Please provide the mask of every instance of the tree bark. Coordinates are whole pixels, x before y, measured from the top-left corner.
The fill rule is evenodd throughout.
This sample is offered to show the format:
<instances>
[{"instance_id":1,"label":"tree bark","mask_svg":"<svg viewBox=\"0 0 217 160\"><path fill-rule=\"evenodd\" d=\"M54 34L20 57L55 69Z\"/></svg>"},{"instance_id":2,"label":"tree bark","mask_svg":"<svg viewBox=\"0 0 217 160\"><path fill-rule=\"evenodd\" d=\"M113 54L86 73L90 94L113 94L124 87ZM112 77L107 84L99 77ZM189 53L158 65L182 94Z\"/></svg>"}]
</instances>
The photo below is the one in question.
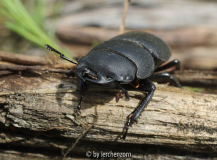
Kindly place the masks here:
<instances>
[{"instance_id":1,"label":"tree bark","mask_svg":"<svg viewBox=\"0 0 217 160\"><path fill-rule=\"evenodd\" d=\"M126 151L130 148L134 157L144 157L144 151L138 151L138 148L150 146L163 147L190 152L212 154L217 154L217 96L192 92L186 90L168 86L156 84L157 88L151 101L136 123L130 127L126 140L119 139L123 134L123 130L126 118L135 108L145 95L140 91L129 91L130 101L125 101L123 97L116 103L116 94L121 91L113 89L107 89L96 86L90 86L84 97L80 114L74 114L81 94L76 91L77 85L77 78L58 73L47 72L46 70L23 70L18 72L17 71L0 77L0 126L2 131L0 135L0 143L5 145L9 144L13 146L36 147L40 150L44 148L55 151L65 149L89 127L92 127L73 150L73 154L86 157L84 153L91 149L100 152L101 147L104 146L104 151L116 148L117 151Z\"/></svg>"}]
</instances>

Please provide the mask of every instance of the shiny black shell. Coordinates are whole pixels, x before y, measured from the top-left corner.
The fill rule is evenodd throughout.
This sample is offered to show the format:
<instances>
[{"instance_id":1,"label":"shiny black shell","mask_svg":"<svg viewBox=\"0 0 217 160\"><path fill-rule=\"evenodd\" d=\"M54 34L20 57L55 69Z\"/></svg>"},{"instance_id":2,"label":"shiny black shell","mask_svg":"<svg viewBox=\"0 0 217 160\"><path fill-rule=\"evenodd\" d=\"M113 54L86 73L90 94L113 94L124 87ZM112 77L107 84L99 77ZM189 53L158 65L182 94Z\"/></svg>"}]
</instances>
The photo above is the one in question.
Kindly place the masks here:
<instances>
[{"instance_id":1,"label":"shiny black shell","mask_svg":"<svg viewBox=\"0 0 217 160\"><path fill-rule=\"evenodd\" d=\"M129 71L130 81L137 79L144 79L149 77L154 71L158 67L163 63L169 59L171 55L171 52L169 47L164 41L157 37L149 33L143 32L137 31L139 32L128 32L117 36L94 47L86 56L81 59L81 63L85 63L87 65L91 68L98 67L98 63L103 63L103 66L100 72L106 72L110 73L106 70L115 70L116 74L116 81L125 81L123 76L125 76L127 71L128 73ZM99 55L101 51L101 57Z\"/></svg>"}]
</instances>

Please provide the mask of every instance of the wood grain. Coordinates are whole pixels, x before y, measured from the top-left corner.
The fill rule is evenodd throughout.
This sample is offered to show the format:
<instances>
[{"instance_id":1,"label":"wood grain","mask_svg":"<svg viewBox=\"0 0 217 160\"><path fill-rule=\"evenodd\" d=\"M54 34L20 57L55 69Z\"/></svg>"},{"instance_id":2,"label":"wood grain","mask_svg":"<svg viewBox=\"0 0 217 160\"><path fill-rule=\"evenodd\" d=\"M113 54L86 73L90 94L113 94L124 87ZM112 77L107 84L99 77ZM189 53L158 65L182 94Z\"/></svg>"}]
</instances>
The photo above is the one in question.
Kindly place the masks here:
<instances>
[{"instance_id":1,"label":"wood grain","mask_svg":"<svg viewBox=\"0 0 217 160\"><path fill-rule=\"evenodd\" d=\"M1 112L0 117L1 127L4 131L0 134L0 144L12 144L22 146L32 146L41 148L46 147L55 149L66 149L73 139L76 139L88 126L92 125L91 129L82 140L91 143L108 143L118 145L126 144L139 145L152 145L161 146L200 153L217 153L217 137L217 96L192 92L164 85L157 85L157 89L152 100L145 110L139 118L137 123L135 123L130 127L129 132L125 141L120 139L123 133L123 128L126 121L126 116L132 112L144 95L142 92L134 91L129 92L131 99L127 102L122 97L117 104L115 96L120 90L103 89L96 86L90 87L82 103L81 114L74 114L79 98L79 94L76 90L76 86L77 82L76 78L64 76L63 74L40 72L23 72L2 77L0 78L0 102ZM85 144L82 148L76 150L84 154Z\"/></svg>"}]
</instances>

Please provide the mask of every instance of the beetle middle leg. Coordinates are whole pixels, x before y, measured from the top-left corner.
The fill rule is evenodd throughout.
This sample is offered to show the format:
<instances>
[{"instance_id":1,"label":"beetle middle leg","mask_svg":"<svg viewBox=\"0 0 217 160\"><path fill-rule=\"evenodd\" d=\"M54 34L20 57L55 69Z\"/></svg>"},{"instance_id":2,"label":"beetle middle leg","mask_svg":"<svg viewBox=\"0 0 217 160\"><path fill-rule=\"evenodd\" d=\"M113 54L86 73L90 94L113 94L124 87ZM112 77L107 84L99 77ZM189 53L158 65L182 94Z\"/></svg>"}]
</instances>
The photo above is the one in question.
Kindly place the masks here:
<instances>
[{"instance_id":1,"label":"beetle middle leg","mask_svg":"<svg viewBox=\"0 0 217 160\"><path fill-rule=\"evenodd\" d=\"M126 130L122 138L123 139L125 139L130 125L132 122L137 121L137 119L141 113L148 104L153 96L154 92L156 88L155 86L150 80L146 79L145 80L141 80L141 82L140 89L146 92L148 92L146 96L135 110L129 115L127 116L128 120L125 127L126 127Z\"/></svg>"},{"instance_id":2,"label":"beetle middle leg","mask_svg":"<svg viewBox=\"0 0 217 160\"><path fill-rule=\"evenodd\" d=\"M127 102L129 99L129 95L127 90L120 85L119 84L120 89L124 92L126 99Z\"/></svg>"}]
</instances>

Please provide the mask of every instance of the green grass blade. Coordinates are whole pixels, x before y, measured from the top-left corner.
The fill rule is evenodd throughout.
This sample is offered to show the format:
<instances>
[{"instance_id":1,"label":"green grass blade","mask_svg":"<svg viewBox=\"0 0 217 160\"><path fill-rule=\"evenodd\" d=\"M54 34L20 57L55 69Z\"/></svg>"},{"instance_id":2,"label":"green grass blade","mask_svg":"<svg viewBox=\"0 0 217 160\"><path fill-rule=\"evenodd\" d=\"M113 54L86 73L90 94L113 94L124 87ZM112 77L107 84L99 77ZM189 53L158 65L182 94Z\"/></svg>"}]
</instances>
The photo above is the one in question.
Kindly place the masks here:
<instances>
[{"instance_id":1,"label":"green grass blade","mask_svg":"<svg viewBox=\"0 0 217 160\"><path fill-rule=\"evenodd\" d=\"M57 39L52 37L50 38L43 29L46 28L42 25L44 24L45 14L44 16L45 2L47 1L41 0L36 0L35 3L35 10L33 16L30 15L27 10L23 5L21 1L19 0L1 0L0 3L2 7L0 11L0 13L11 20L13 21L11 22L7 22L5 26L19 34L28 40L32 42L41 47L44 47L44 44L48 44L61 51L60 47L53 41ZM71 58L71 54L70 53L67 49L62 49L64 54L69 58Z\"/></svg>"}]
</instances>

